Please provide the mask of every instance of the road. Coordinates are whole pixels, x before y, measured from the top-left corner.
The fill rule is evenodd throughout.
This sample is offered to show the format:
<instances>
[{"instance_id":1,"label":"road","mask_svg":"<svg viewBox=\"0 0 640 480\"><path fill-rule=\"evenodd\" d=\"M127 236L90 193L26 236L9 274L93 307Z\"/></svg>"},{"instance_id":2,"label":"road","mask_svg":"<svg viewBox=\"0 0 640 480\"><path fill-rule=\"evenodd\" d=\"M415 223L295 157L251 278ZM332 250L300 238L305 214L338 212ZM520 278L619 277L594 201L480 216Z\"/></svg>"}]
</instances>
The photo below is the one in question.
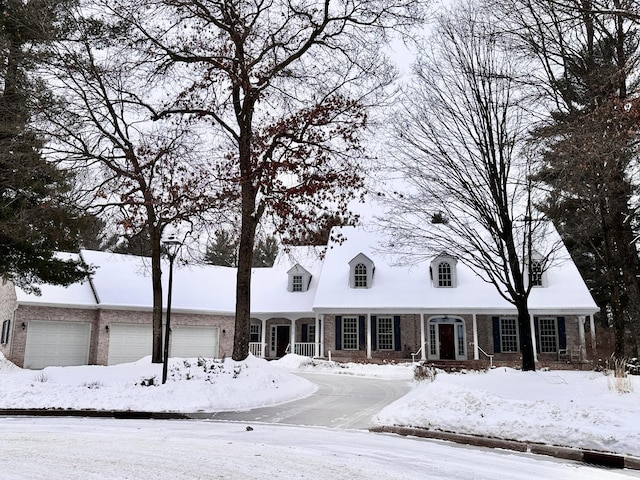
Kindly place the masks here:
<instances>
[{"instance_id":1,"label":"road","mask_svg":"<svg viewBox=\"0 0 640 480\"><path fill-rule=\"evenodd\" d=\"M407 393L411 387L409 382L404 381L357 377L342 375L310 374L296 374L318 385L318 391L309 397L282 405L257 409L247 412L224 412L199 416L199 418L209 418L217 420L284 424L304 426L318 426L348 429L366 429L373 426L372 417L384 407Z\"/></svg>"}]
</instances>

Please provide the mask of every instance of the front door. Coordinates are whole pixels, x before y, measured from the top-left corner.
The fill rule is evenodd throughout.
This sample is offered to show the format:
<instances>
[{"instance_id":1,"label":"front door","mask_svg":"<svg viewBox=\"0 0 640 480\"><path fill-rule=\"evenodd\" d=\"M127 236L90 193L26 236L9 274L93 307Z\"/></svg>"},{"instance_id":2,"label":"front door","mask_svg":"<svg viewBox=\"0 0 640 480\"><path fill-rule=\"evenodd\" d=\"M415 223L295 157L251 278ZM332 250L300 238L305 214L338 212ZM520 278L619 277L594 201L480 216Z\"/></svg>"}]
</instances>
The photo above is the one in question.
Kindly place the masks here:
<instances>
[{"instance_id":1,"label":"front door","mask_svg":"<svg viewBox=\"0 0 640 480\"><path fill-rule=\"evenodd\" d=\"M455 352L454 329L454 324L439 324L439 335L440 347L439 358L443 360L455 360Z\"/></svg>"},{"instance_id":2,"label":"front door","mask_svg":"<svg viewBox=\"0 0 640 480\"><path fill-rule=\"evenodd\" d=\"M276 357L283 357L286 353L287 346L289 345L291 339L290 336L290 326L282 325L278 325L276 328Z\"/></svg>"}]
</instances>

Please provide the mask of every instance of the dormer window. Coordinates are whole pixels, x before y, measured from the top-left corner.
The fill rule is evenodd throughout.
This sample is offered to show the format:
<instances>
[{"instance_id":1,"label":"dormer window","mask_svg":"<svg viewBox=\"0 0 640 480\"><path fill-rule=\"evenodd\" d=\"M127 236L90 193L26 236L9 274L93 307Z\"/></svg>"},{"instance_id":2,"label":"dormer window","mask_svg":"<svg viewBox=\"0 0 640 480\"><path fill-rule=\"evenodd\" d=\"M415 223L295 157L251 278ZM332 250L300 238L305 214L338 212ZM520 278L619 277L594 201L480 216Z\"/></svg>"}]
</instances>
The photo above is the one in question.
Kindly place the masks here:
<instances>
[{"instance_id":1,"label":"dormer window","mask_svg":"<svg viewBox=\"0 0 640 480\"><path fill-rule=\"evenodd\" d=\"M547 287L546 263L542 256L538 253L534 252L531 258L530 263L528 267L528 276L529 284L533 287Z\"/></svg>"},{"instance_id":2,"label":"dormer window","mask_svg":"<svg viewBox=\"0 0 640 480\"><path fill-rule=\"evenodd\" d=\"M452 287L452 280L451 267L450 263L444 261L438 264L438 287Z\"/></svg>"},{"instance_id":3,"label":"dormer window","mask_svg":"<svg viewBox=\"0 0 640 480\"><path fill-rule=\"evenodd\" d=\"M457 260L451 256L443 253L434 259L431 263L430 268L433 286L437 288L451 288L457 286Z\"/></svg>"},{"instance_id":4,"label":"dormer window","mask_svg":"<svg viewBox=\"0 0 640 480\"><path fill-rule=\"evenodd\" d=\"M359 263L355 266L354 273L354 288L367 288L367 266L361 263Z\"/></svg>"},{"instance_id":5,"label":"dormer window","mask_svg":"<svg viewBox=\"0 0 640 480\"><path fill-rule=\"evenodd\" d=\"M535 287L542 287L542 280L543 270L541 261L534 260L531 263L529 274L530 280L530 284Z\"/></svg>"},{"instance_id":6,"label":"dormer window","mask_svg":"<svg viewBox=\"0 0 640 480\"><path fill-rule=\"evenodd\" d=\"M311 273L305 269L299 264L295 264L288 272L288 286L287 290L290 292L305 292L308 290L311 279Z\"/></svg>"},{"instance_id":7,"label":"dormer window","mask_svg":"<svg viewBox=\"0 0 640 480\"><path fill-rule=\"evenodd\" d=\"M349 286L352 288L371 288L375 266L372 260L364 254L360 253L349 262L350 269Z\"/></svg>"}]
</instances>

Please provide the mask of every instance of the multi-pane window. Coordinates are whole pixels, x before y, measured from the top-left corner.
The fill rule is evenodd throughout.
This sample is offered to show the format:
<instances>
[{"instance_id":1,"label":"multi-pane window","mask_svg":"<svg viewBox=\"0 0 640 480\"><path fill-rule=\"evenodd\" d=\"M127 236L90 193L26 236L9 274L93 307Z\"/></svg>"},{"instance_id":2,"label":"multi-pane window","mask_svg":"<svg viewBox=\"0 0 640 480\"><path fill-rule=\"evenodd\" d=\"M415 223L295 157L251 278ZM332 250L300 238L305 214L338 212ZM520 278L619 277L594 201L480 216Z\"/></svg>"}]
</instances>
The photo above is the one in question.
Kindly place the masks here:
<instances>
[{"instance_id":1,"label":"multi-pane window","mask_svg":"<svg viewBox=\"0 0 640 480\"><path fill-rule=\"evenodd\" d=\"M348 350L357 350L359 346L358 337L358 317L343 317L342 330L342 343L343 349Z\"/></svg>"},{"instance_id":2,"label":"multi-pane window","mask_svg":"<svg viewBox=\"0 0 640 480\"><path fill-rule=\"evenodd\" d=\"M394 340L393 317L377 317L377 345L379 350L394 350Z\"/></svg>"},{"instance_id":3,"label":"multi-pane window","mask_svg":"<svg viewBox=\"0 0 640 480\"><path fill-rule=\"evenodd\" d=\"M518 352L518 337L517 322L515 318L500 318L500 332L501 352Z\"/></svg>"},{"instance_id":4,"label":"multi-pane window","mask_svg":"<svg viewBox=\"0 0 640 480\"><path fill-rule=\"evenodd\" d=\"M310 323L307 327L307 342L311 343L315 343L315 325L311 324Z\"/></svg>"},{"instance_id":5,"label":"multi-pane window","mask_svg":"<svg viewBox=\"0 0 640 480\"><path fill-rule=\"evenodd\" d=\"M530 267L529 275L530 277L530 284L533 286L542 286L543 282L542 283L543 270L542 261L532 261Z\"/></svg>"},{"instance_id":6,"label":"multi-pane window","mask_svg":"<svg viewBox=\"0 0 640 480\"><path fill-rule=\"evenodd\" d=\"M292 291L295 292L302 292L303 290L303 279L302 275L294 275L292 278Z\"/></svg>"},{"instance_id":7,"label":"multi-pane window","mask_svg":"<svg viewBox=\"0 0 640 480\"><path fill-rule=\"evenodd\" d=\"M463 357L465 354L465 345L464 330L464 326L461 322L456 324L457 332L457 342L458 356Z\"/></svg>"},{"instance_id":8,"label":"multi-pane window","mask_svg":"<svg viewBox=\"0 0 640 480\"><path fill-rule=\"evenodd\" d=\"M366 265L362 263L358 263L354 269L354 286L357 288L367 288L367 269Z\"/></svg>"},{"instance_id":9,"label":"multi-pane window","mask_svg":"<svg viewBox=\"0 0 640 480\"><path fill-rule=\"evenodd\" d=\"M261 340L261 325L259 324L251 324L250 327L250 339L249 341L254 343L256 342L260 342Z\"/></svg>"},{"instance_id":10,"label":"multi-pane window","mask_svg":"<svg viewBox=\"0 0 640 480\"><path fill-rule=\"evenodd\" d=\"M448 262L443 262L438 265L438 287L452 287L452 281L451 266Z\"/></svg>"},{"instance_id":11,"label":"multi-pane window","mask_svg":"<svg viewBox=\"0 0 640 480\"><path fill-rule=\"evenodd\" d=\"M430 324L429 325L429 352L431 356L433 356L437 355L436 333L436 325L432 323Z\"/></svg>"},{"instance_id":12,"label":"multi-pane window","mask_svg":"<svg viewBox=\"0 0 640 480\"><path fill-rule=\"evenodd\" d=\"M557 324L555 318L539 318L539 331L540 353L553 353L557 352Z\"/></svg>"}]
</instances>

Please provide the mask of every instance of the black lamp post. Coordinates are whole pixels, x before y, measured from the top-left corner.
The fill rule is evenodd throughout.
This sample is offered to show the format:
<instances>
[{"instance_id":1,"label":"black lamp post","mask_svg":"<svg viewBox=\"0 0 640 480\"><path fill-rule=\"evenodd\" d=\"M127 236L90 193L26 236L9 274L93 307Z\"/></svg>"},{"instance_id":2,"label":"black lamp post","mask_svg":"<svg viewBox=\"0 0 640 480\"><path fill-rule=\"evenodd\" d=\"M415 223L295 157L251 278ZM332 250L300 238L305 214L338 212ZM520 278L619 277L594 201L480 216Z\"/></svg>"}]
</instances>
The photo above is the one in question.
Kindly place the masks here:
<instances>
[{"instance_id":1,"label":"black lamp post","mask_svg":"<svg viewBox=\"0 0 640 480\"><path fill-rule=\"evenodd\" d=\"M171 306L173 274L173 263L181 244L173 234L162 243L169 259L169 276L167 301L166 322L164 344L163 368L162 377L162 384L166 383L168 367L170 332Z\"/></svg>"}]
</instances>

